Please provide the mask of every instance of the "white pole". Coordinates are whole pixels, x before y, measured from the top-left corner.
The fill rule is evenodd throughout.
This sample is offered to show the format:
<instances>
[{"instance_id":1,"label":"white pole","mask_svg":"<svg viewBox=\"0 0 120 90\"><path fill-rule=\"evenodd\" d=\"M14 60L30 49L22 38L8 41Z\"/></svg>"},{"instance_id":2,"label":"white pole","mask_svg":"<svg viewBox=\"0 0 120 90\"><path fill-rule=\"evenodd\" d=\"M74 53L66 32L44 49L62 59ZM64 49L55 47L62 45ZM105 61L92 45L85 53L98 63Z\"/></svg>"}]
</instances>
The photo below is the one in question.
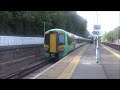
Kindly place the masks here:
<instances>
[{"instance_id":1,"label":"white pole","mask_svg":"<svg viewBox=\"0 0 120 90\"><path fill-rule=\"evenodd\" d=\"M114 43L117 44L119 44L119 33L116 33L116 39ZM118 19L119 23L118 28L120 25L120 11L118 12L119 16L119 21ZM118 30L118 32L119 32L119 31Z\"/></svg>"},{"instance_id":2,"label":"white pole","mask_svg":"<svg viewBox=\"0 0 120 90\"><path fill-rule=\"evenodd\" d=\"M44 39L45 37L45 22L43 22L44 26Z\"/></svg>"},{"instance_id":3,"label":"white pole","mask_svg":"<svg viewBox=\"0 0 120 90\"><path fill-rule=\"evenodd\" d=\"M119 11L119 26L120 26L120 11ZM118 33L118 44L119 44L119 33ZM118 31L119 32L119 31Z\"/></svg>"},{"instance_id":4,"label":"white pole","mask_svg":"<svg viewBox=\"0 0 120 90\"><path fill-rule=\"evenodd\" d=\"M99 52L98 39L98 28L97 30L97 40L96 53L96 62L99 63ZM97 26L98 24L98 12L96 10L97 20Z\"/></svg>"}]
</instances>

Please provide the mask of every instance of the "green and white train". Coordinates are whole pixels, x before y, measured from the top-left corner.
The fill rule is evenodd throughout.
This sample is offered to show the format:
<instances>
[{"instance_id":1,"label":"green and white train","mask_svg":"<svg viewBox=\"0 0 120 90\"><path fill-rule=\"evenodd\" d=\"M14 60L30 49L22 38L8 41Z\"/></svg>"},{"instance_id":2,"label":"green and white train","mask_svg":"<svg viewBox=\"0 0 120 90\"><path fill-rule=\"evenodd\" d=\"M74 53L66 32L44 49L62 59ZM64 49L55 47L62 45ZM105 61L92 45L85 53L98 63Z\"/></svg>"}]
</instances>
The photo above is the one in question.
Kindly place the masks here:
<instances>
[{"instance_id":1,"label":"green and white train","mask_svg":"<svg viewBox=\"0 0 120 90\"><path fill-rule=\"evenodd\" d=\"M90 39L84 38L71 33L66 31L62 29L52 29L45 32L44 46L45 52L45 57L46 59L50 59L55 58L60 59L62 58L72 51L81 46L85 44L90 42Z\"/></svg>"}]
</instances>

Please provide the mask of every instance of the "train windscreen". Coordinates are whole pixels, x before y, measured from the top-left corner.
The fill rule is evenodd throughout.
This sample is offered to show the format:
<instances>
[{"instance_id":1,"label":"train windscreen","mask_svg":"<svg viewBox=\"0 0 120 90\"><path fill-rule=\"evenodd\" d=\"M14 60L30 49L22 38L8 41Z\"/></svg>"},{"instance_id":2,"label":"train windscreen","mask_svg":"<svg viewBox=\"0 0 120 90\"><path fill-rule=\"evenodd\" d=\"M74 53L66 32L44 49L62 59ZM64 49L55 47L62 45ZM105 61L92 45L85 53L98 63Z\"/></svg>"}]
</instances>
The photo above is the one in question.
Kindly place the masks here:
<instances>
[{"instance_id":1,"label":"train windscreen","mask_svg":"<svg viewBox=\"0 0 120 90\"><path fill-rule=\"evenodd\" d=\"M65 35L63 34L59 34L59 44L65 44Z\"/></svg>"},{"instance_id":2,"label":"train windscreen","mask_svg":"<svg viewBox=\"0 0 120 90\"><path fill-rule=\"evenodd\" d=\"M49 44L49 34L46 34L45 37L45 44Z\"/></svg>"}]
</instances>

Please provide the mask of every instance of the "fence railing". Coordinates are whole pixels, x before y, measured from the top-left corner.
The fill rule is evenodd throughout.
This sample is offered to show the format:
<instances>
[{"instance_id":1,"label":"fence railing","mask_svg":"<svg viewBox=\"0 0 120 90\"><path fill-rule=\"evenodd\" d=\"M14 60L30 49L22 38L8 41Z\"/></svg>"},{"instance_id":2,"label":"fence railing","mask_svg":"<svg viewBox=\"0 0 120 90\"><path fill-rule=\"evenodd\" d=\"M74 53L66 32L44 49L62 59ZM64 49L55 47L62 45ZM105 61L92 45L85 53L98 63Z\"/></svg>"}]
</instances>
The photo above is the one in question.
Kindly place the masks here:
<instances>
[{"instance_id":1,"label":"fence railing","mask_svg":"<svg viewBox=\"0 0 120 90\"><path fill-rule=\"evenodd\" d=\"M36 44L43 44L44 42L44 38L42 37L26 37L12 36L0 36L0 46L5 46L18 45L23 45Z\"/></svg>"}]
</instances>

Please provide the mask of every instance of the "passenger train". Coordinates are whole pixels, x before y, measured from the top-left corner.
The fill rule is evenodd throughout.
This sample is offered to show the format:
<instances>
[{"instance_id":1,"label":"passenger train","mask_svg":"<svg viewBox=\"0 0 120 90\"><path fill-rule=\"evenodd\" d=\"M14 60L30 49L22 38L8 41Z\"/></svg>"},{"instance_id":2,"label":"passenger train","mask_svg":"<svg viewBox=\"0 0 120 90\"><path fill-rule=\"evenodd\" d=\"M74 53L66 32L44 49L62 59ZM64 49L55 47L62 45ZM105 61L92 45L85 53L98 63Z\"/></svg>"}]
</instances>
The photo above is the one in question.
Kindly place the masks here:
<instances>
[{"instance_id":1,"label":"passenger train","mask_svg":"<svg viewBox=\"0 0 120 90\"><path fill-rule=\"evenodd\" d=\"M66 31L62 29L51 29L45 32L44 46L45 54L45 59L48 59L57 58L58 60L62 58L68 54L72 51L85 44L90 42L90 39L84 38L71 33Z\"/></svg>"}]
</instances>

